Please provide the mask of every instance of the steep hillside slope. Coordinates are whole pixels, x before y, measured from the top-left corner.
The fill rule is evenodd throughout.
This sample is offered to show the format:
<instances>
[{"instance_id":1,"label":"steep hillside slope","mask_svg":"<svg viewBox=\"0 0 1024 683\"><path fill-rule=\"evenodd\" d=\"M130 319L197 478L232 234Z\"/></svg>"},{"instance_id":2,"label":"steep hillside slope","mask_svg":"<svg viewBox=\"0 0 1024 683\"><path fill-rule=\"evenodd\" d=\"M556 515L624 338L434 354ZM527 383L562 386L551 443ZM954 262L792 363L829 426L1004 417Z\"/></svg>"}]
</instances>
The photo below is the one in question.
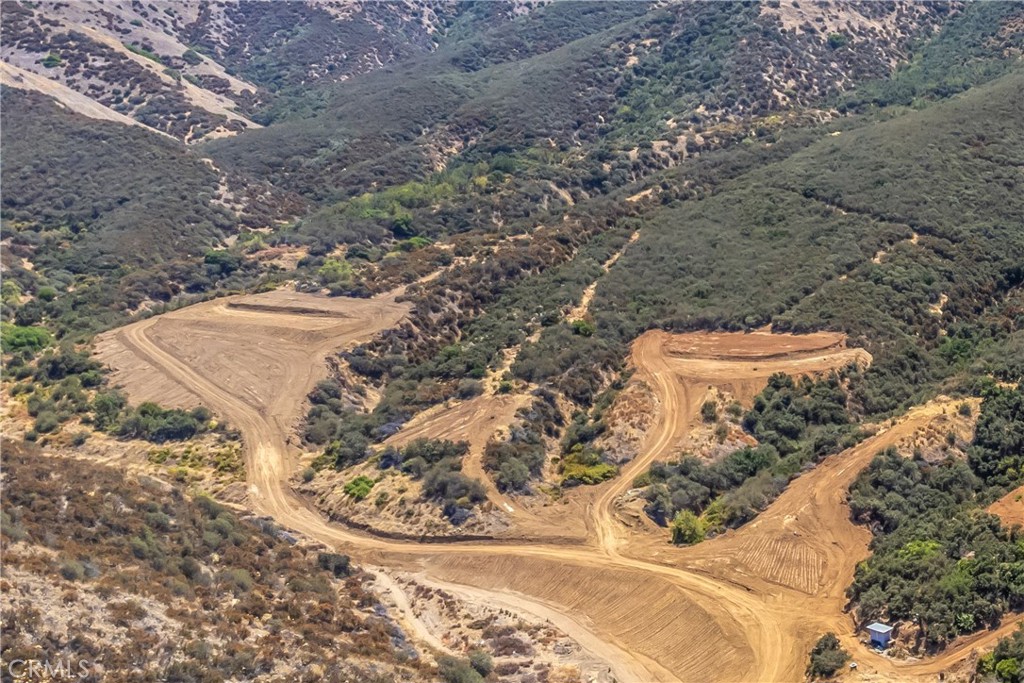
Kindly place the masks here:
<instances>
[{"instance_id":1,"label":"steep hillside slope","mask_svg":"<svg viewBox=\"0 0 1024 683\"><path fill-rule=\"evenodd\" d=\"M44 76L90 99L110 111L132 118L151 128L189 142L208 136L230 135L257 125L235 111L240 101L255 94L256 87L226 74L223 68L182 43L180 33L197 5L166 6L162 12L154 5L124 2L108 6L101 2L46 4L4 2L2 58L10 66L4 70L5 85L33 85L24 72Z\"/></svg>"},{"instance_id":2,"label":"steep hillside slope","mask_svg":"<svg viewBox=\"0 0 1024 683\"><path fill-rule=\"evenodd\" d=\"M114 307L129 311L147 299L166 301L189 286L188 281L202 272L201 256L236 231L240 221L219 173L174 141L137 127L92 119L69 112L41 94L6 88L3 93L3 209L6 277L17 281L22 292L31 294L46 286L57 287L64 295L54 304L65 311L88 307L82 318L64 320L62 328L94 329L102 318L100 311ZM53 310L49 317L59 319L64 313Z\"/></svg>"},{"instance_id":3,"label":"steep hillside slope","mask_svg":"<svg viewBox=\"0 0 1024 683\"><path fill-rule=\"evenodd\" d=\"M211 145L211 153L223 162L271 172L280 181L308 193L327 186L335 193L352 194L420 176L463 159L471 163L495 153L546 155L550 166L572 164L574 181L586 195L608 180L620 185L647 167L668 165L722 136L744 135L755 120L775 112L821 106L827 97L867 80L884 77L907 52L912 40L927 38L948 16L934 6L889 5L882 14L889 24L848 10L850 26L840 46L812 26L788 30L778 16L755 5L691 3L654 7L636 3L557 3L466 40L451 40L425 58L404 60L402 69L385 70L351 80L315 97L324 100L325 111L309 119L285 121L265 132ZM636 166L638 145L648 148L660 139L655 155ZM548 179L560 180L556 169L546 169ZM871 16L881 11L867 7L862 10Z\"/></svg>"},{"instance_id":4,"label":"steep hillside slope","mask_svg":"<svg viewBox=\"0 0 1024 683\"><path fill-rule=\"evenodd\" d=\"M770 323L784 330L836 329L846 332L877 356L871 373L895 373L882 395L865 397L869 412L891 410L916 387L957 370L944 353L951 342L942 331L956 324L968 324L1020 283L1024 244L1018 227L1024 219L1024 205L1015 189L1024 180L1018 162L1024 143L1017 124L1024 116L1019 94L1024 78L1019 70L953 100L916 113L828 137L789 158L726 184L713 197L654 211L644 218L640 239L600 282L591 309L597 323L597 336L622 334L626 339L647 326L751 328Z\"/></svg>"},{"instance_id":5,"label":"steep hillside slope","mask_svg":"<svg viewBox=\"0 0 1024 683\"><path fill-rule=\"evenodd\" d=\"M432 51L446 27L464 13L458 3L411 0L399 3L351 2L179 2L172 5L124 1L112 2L37 3L4 1L3 40L4 82L57 94L71 105L74 97L32 79L33 74L63 85L106 110L106 116L120 114L189 143L260 127L253 118L256 111L274 101L276 92L344 80L354 75L377 69L398 59ZM492 20L501 20L516 11L517 5L508 5L489 13Z\"/></svg>"}]
</instances>

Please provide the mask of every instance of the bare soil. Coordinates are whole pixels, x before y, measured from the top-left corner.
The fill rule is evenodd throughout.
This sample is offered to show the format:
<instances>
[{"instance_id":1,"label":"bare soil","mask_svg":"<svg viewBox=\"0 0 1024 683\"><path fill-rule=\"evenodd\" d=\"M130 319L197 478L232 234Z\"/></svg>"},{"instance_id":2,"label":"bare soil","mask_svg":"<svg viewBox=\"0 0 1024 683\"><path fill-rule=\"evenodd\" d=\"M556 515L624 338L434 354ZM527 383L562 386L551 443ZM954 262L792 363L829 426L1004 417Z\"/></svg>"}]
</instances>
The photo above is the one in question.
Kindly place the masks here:
<instances>
[{"instance_id":1,"label":"bare soil","mask_svg":"<svg viewBox=\"0 0 1024 683\"><path fill-rule=\"evenodd\" d=\"M997 515L1002 521L1004 525L1008 526L1019 525L1024 526L1024 485L1008 493L994 503L988 508L988 512Z\"/></svg>"}]
</instances>

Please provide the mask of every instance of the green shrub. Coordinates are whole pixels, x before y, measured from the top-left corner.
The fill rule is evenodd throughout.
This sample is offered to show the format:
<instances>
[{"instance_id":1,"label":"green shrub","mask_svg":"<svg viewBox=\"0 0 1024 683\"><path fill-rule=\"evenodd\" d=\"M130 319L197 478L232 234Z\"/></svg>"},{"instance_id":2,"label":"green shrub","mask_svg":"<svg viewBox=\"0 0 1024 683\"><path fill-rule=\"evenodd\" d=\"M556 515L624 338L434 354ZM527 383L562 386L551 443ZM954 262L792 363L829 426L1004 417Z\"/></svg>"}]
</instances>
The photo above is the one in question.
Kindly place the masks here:
<instances>
[{"instance_id":1,"label":"green shrub","mask_svg":"<svg viewBox=\"0 0 1024 683\"><path fill-rule=\"evenodd\" d=\"M145 439L154 443L186 440L206 430L209 426L210 412L201 406L188 411L177 409L164 409L153 403L146 402L131 410L127 411L121 419L116 430L117 434L124 437ZM116 395L105 394L102 403L96 404L101 399L99 394L94 402L94 409L97 413L98 422L106 424L116 409L121 399Z\"/></svg>"},{"instance_id":2,"label":"green shrub","mask_svg":"<svg viewBox=\"0 0 1024 683\"><path fill-rule=\"evenodd\" d=\"M438 672L442 680L446 683L483 683L484 679L482 675L475 669L469 660L456 658L448 655L443 655L437 658Z\"/></svg>"},{"instance_id":3,"label":"green shrub","mask_svg":"<svg viewBox=\"0 0 1024 683\"><path fill-rule=\"evenodd\" d=\"M217 276L228 276L240 268L242 264L242 257L226 249L213 249L206 252L204 256L204 262L208 268L208 271Z\"/></svg>"},{"instance_id":4,"label":"green shrub","mask_svg":"<svg viewBox=\"0 0 1024 683\"><path fill-rule=\"evenodd\" d=\"M38 351L52 344L52 335L45 328L34 326L18 326L4 321L0 326L0 344L4 353L10 353L21 350Z\"/></svg>"},{"instance_id":5,"label":"green shrub","mask_svg":"<svg viewBox=\"0 0 1024 683\"><path fill-rule=\"evenodd\" d=\"M673 520L671 526L672 542L677 545L691 545L699 543L705 539L706 531L705 523L699 517L689 510L681 510Z\"/></svg>"},{"instance_id":6,"label":"green shrub","mask_svg":"<svg viewBox=\"0 0 1024 683\"><path fill-rule=\"evenodd\" d=\"M427 498L437 499L463 507L467 504L473 504L481 502L486 499L486 493L478 480L470 478L458 471L450 468L448 462L443 462L429 470L423 479L423 495Z\"/></svg>"},{"instance_id":7,"label":"green shrub","mask_svg":"<svg viewBox=\"0 0 1024 683\"><path fill-rule=\"evenodd\" d=\"M494 667L493 659L485 650L474 650L469 653L469 662L473 669L483 677L487 677L493 671Z\"/></svg>"},{"instance_id":8,"label":"green shrub","mask_svg":"<svg viewBox=\"0 0 1024 683\"><path fill-rule=\"evenodd\" d=\"M351 265L348 261L331 258L327 258L318 270L317 274L322 284L326 285L339 284L345 285L351 282L353 274L353 269Z\"/></svg>"},{"instance_id":9,"label":"green shrub","mask_svg":"<svg viewBox=\"0 0 1024 683\"><path fill-rule=\"evenodd\" d=\"M469 399L482 394L484 389L482 383L478 380L466 378L459 382L457 392L458 397L462 399Z\"/></svg>"},{"instance_id":10,"label":"green shrub","mask_svg":"<svg viewBox=\"0 0 1024 683\"><path fill-rule=\"evenodd\" d=\"M596 331L596 327L592 322L582 319L572 320L571 327L573 334L585 337L591 337Z\"/></svg>"},{"instance_id":11,"label":"green shrub","mask_svg":"<svg viewBox=\"0 0 1024 683\"><path fill-rule=\"evenodd\" d=\"M976 671L987 681L992 675L1002 683L1020 683L1021 677L1021 666L1024 661L1024 628L1020 627L1010 636L1000 639L993 651L979 658Z\"/></svg>"},{"instance_id":12,"label":"green shrub","mask_svg":"<svg viewBox=\"0 0 1024 683\"><path fill-rule=\"evenodd\" d=\"M220 581L228 585L236 595L250 591L254 583L252 576L246 569L240 568L233 568L220 572L219 577Z\"/></svg>"},{"instance_id":13,"label":"green shrub","mask_svg":"<svg viewBox=\"0 0 1024 683\"><path fill-rule=\"evenodd\" d=\"M406 252L418 250L430 245L432 240L421 236L414 236L408 239L400 241L397 245L398 249Z\"/></svg>"},{"instance_id":14,"label":"green shrub","mask_svg":"<svg viewBox=\"0 0 1024 683\"><path fill-rule=\"evenodd\" d=\"M152 51L140 46L126 43L123 43L124 47L134 53L161 64L163 63L161 57Z\"/></svg>"},{"instance_id":15,"label":"green shrub","mask_svg":"<svg viewBox=\"0 0 1024 683\"><path fill-rule=\"evenodd\" d=\"M171 518L165 513L158 511L146 513L145 517L146 525L159 531L168 531L171 527Z\"/></svg>"},{"instance_id":16,"label":"green shrub","mask_svg":"<svg viewBox=\"0 0 1024 683\"><path fill-rule=\"evenodd\" d=\"M350 559L348 556L340 554L327 552L320 552L317 557L317 563L320 568L330 572L336 577L347 577L351 574Z\"/></svg>"},{"instance_id":17,"label":"green shrub","mask_svg":"<svg viewBox=\"0 0 1024 683\"><path fill-rule=\"evenodd\" d=\"M361 474L344 485L344 492L351 497L360 501L367 497L375 484L374 480Z\"/></svg>"},{"instance_id":18,"label":"green shrub","mask_svg":"<svg viewBox=\"0 0 1024 683\"><path fill-rule=\"evenodd\" d=\"M844 34L833 32L828 35L827 42L831 49L837 49L846 45L850 39Z\"/></svg>"},{"instance_id":19,"label":"green shrub","mask_svg":"<svg viewBox=\"0 0 1024 683\"><path fill-rule=\"evenodd\" d=\"M849 653L842 648L836 635L830 632L821 637L815 645L810 654L810 663L808 667L808 675L812 678L827 678L832 676L843 667L850 657Z\"/></svg>"},{"instance_id":20,"label":"green shrub","mask_svg":"<svg viewBox=\"0 0 1024 683\"><path fill-rule=\"evenodd\" d=\"M66 579L72 581L79 581L85 578L86 572L83 564L75 560L66 560L61 563L60 570L61 575Z\"/></svg>"},{"instance_id":21,"label":"green shrub","mask_svg":"<svg viewBox=\"0 0 1024 683\"><path fill-rule=\"evenodd\" d=\"M567 486L582 485L593 485L614 477L618 473L618 469L613 465L601 461L599 453L590 449L582 444L576 444L570 451L562 457L559 467L562 477L561 484Z\"/></svg>"},{"instance_id":22,"label":"green shrub","mask_svg":"<svg viewBox=\"0 0 1024 683\"><path fill-rule=\"evenodd\" d=\"M528 467L520 460L512 458L500 464L496 480L497 485L503 490L523 490L529 482L531 473Z\"/></svg>"},{"instance_id":23,"label":"green shrub","mask_svg":"<svg viewBox=\"0 0 1024 683\"><path fill-rule=\"evenodd\" d=\"M60 420L57 414L50 410L43 410L36 418L34 425L34 430L39 433L48 433L57 429L60 424Z\"/></svg>"}]
</instances>

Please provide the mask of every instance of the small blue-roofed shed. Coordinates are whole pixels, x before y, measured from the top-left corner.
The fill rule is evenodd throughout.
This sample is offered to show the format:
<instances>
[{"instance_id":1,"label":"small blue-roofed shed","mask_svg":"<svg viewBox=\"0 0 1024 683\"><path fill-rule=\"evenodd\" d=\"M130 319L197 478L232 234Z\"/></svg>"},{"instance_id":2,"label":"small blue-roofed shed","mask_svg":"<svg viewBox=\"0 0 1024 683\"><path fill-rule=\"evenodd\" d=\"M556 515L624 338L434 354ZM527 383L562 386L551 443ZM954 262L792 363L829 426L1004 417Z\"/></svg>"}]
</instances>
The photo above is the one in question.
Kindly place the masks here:
<instances>
[{"instance_id":1,"label":"small blue-roofed shed","mask_svg":"<svg viewBox=\"0 0 1024 683\"><path fill-rule=\"evenodd\" d=\"M866 627L869 634L871 643L881 648L886 648L889 643L893 627L879 622L875 622Z\"/></svg>"}]
</instances>

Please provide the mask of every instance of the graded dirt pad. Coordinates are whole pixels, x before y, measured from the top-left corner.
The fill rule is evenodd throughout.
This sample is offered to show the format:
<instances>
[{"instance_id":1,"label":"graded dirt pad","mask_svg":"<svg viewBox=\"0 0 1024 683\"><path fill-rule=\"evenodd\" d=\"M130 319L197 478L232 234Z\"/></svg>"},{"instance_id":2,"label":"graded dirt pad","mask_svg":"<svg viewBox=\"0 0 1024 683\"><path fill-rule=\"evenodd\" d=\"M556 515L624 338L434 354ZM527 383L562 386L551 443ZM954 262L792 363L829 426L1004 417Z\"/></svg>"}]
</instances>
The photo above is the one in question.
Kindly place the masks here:
<instances>
[{"instance_id":1,"label":"graded dirt pad","mask_svg":"<svg viewBox=\"0 0 1024 683\"><path fill-rule=\"evenodd\" d=\"M665 353L677 356L725 360L769 359L796 356L803 353L845 349L845 337L841 333L821 332L802 335L774 334L767 331L757 331L750 333L719 333L699 332L660 336Z\"/></svg>"},{"instance_id":2,"label":"graded dirt pad","mask_svg":"<svg viewBox=\"0 0 1024 683\"><path fill-rule=\"evenodd\" d=\"M281 290L261 294L236 296L201 303L125 326L99 336L94 349L98 358L113 368L113 383L124 387L133 402L156 401L164 405L187 407L201 403L242 432L250 499L256 509L264 511L289 499L292 506L302 504L285 491L284 480L295 466L295 451L289 447L295 425L305 409L305 398L316 382L328 375L326 356L334 351L369 339L382 330L392 327L406 315L410 305L395 301L401 290L368 299L333 298ZM321 314L308 315L296 309L314 309Z\"/></svg>"},{"instance_id":3,"label":"graded dirt pad","mask_svg":"<svg viewBox=\"0 0 1024 683\"><path fill-rule=\"evenodd\" d=\"M309 388L324 372L324 355L397 322L405 312L390 296L367 300L328 300L349 318L295 313L295 307L318 308L322 299L281 301L277 296L241 299L289 311L230 307L231 300L214 301L128 326L101 338L98 353L114 366L133 399L154 398L166 403L173 387L182 401L200 400L243 432L251 504L257 513L272 515L281 525L370 564L421 572L426 579L463 587L463 595L534 615L546 613L571 637L601 652L620 681L802 681L809 648L822 632L835 630L860 666L858 675L889 680L932 680L977 647L1011 631L1013 623L956 644L940 657L919 662L896 662L872 653L855 639L852 619L844 613L845 591L857 563L868 555L869 532L852 524L845 502L848 486L879 450L912 437L953 405L942 401L920 407L851 449L832 457L797 479L754 523L691 548L676 548L647 534L628 534L613 514L614 502L653 459L664 456L694 418L709 387L727 387L730 394L749 401L773 372L816 373L871 360L864 351L843 348L842 339L802 339L775 335L719 336L644 334L634 345L631 360L638 376L652 388L660 409L637 456L613 482L572 493L577 505L553 512L547 526L558 531L562 517L575 512L585 519L589 533L575 543L553 540L424 544L373 537L326 521L288 488L296 450L287 441ZM440 419L454 436L494 411L469 401L466 415L426 415L419 427ZM405 437L414 438L416 422Z\"/></svg>"},{"instance_id":4,"label":"graded dirt pad","mask_svg":"<svg viewBox=\"0 0 1024 683\"><path fill-rule=\"evenodd\" d=\"M155 363L151 348L167 353L254 407L264 411L274 407L274 417L294 419L301 414L303 399L317 379L325 375L323 357L330 351L371 337L379 331L393 326L408 311L408 305L395 303L392 297L361 299L322 296L279 290L261 294L221 298L177 310L98 336L95 347L97 358L113 368L113 383L124 386L133 401L153 401L176 407L191 407L203 401L199 391L176 373Z\"/></svg>"}]
</instances>

